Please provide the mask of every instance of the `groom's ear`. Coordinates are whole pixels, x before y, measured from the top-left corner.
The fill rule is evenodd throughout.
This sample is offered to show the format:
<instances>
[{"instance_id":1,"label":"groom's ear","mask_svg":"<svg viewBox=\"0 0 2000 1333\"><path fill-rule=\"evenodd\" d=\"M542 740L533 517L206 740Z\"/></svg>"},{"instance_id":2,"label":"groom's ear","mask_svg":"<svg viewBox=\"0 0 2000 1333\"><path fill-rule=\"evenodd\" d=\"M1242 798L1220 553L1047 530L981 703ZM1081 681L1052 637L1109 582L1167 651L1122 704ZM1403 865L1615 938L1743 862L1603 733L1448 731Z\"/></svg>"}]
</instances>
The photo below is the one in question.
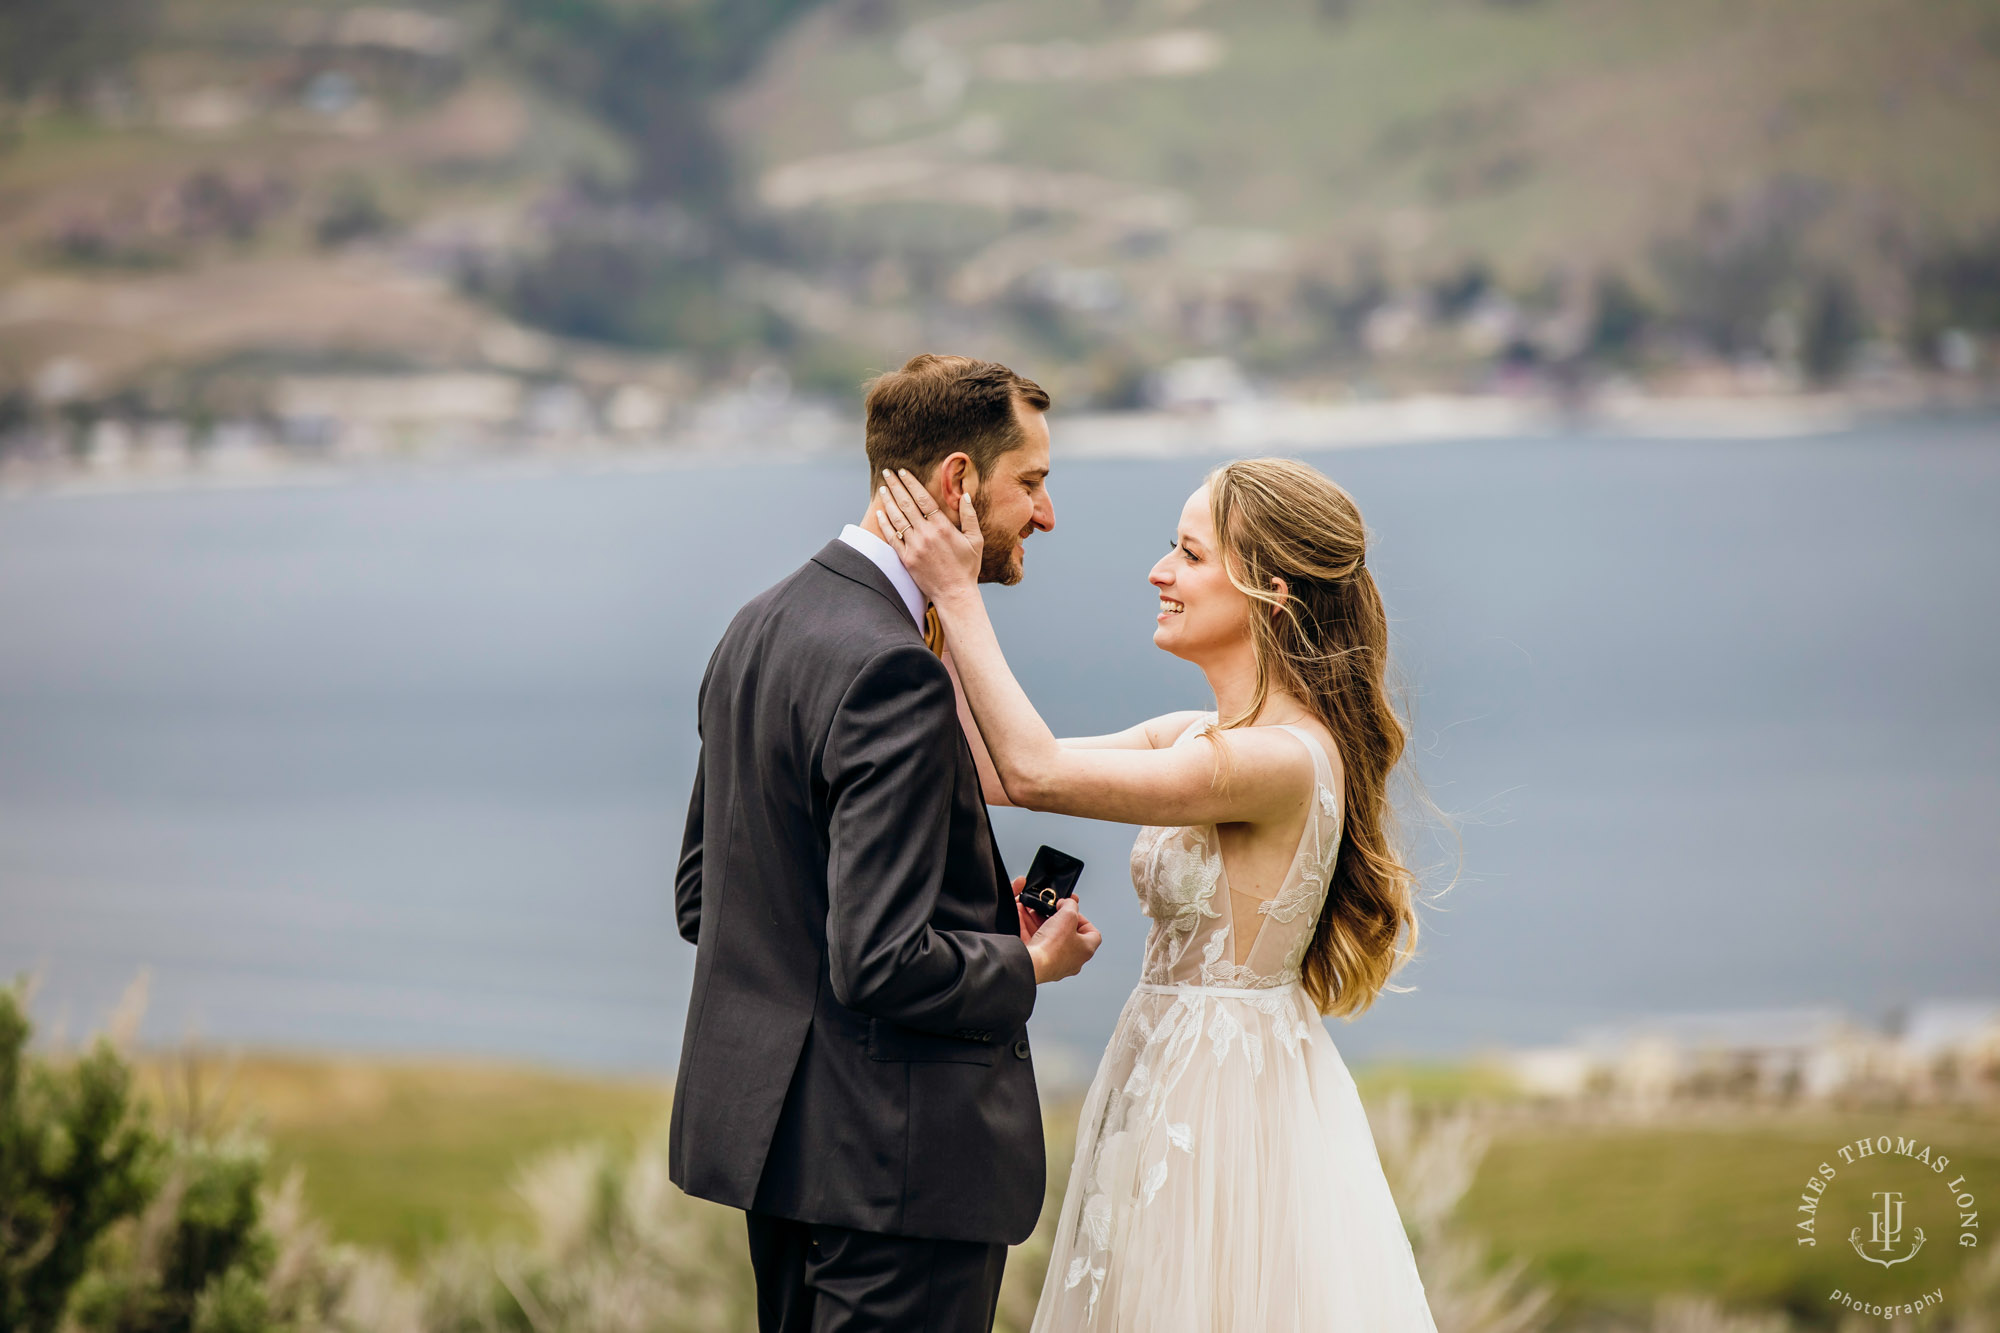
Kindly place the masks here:
<instances>
[{"instance_id":1,"label":"groom's ear","mask_svg":"<svg viewBox=\"0 0 2000 1333\"><path fill-rule=\"evenodd\" d=\"M957 516L960 496L977 494L978 475L969 456L961 451L948 456L940 466L935 485L935 497L948 515Z\"/></svg>"}]
</instances>

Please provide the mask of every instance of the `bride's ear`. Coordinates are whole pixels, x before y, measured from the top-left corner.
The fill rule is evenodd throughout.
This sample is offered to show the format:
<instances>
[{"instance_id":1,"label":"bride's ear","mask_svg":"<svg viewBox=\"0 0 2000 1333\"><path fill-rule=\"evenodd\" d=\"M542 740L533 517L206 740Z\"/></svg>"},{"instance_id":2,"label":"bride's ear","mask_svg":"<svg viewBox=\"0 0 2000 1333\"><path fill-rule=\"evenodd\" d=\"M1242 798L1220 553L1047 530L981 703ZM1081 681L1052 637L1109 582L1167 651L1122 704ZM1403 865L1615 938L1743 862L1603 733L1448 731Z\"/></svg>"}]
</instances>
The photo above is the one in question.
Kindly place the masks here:
<instances>
[{"instance_id":1,"label":"bride's ear","mask_svg":"<svg viewBox=\"0 0 2000 1333\"><path fill-rule=\"evenodd\" d=\"M1285 580L1278 576L1272 576L1269 581L1270 587L1277 600L1271 607L1271 613L1274 617L1282 613L1284 601L1288 598L1289 593L1288 586Z\"/></svg>"}]
</instances>

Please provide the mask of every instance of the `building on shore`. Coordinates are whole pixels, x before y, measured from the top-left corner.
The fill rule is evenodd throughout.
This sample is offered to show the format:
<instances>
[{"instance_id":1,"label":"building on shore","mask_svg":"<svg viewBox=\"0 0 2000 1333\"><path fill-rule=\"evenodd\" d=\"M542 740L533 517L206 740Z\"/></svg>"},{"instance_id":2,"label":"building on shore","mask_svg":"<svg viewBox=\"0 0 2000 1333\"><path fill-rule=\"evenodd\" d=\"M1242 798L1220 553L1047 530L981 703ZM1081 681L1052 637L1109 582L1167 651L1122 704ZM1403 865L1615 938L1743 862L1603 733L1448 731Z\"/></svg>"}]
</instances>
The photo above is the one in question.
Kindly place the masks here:
<instances>
[{"instance_id":1,"label":"building on shore","mask_svg":"<svg viewBox=\"0 0 2000 1333\"><path fill-rule=\"evenodd\" d=\"M1531 1095L1568 1100L1595 1099L1637 1105L1706 1100L1765 1103L1883 1099L1918 1102L2000 1101L2000 1000L1957 1000L1920 1003L1876 1026L1857 1021L1835 1007L1814 1007L1651 1015L1579 1029L1568 1044L1509 1050L1498 1059L1520 1088Z\"/></svg>"}]
</instances>

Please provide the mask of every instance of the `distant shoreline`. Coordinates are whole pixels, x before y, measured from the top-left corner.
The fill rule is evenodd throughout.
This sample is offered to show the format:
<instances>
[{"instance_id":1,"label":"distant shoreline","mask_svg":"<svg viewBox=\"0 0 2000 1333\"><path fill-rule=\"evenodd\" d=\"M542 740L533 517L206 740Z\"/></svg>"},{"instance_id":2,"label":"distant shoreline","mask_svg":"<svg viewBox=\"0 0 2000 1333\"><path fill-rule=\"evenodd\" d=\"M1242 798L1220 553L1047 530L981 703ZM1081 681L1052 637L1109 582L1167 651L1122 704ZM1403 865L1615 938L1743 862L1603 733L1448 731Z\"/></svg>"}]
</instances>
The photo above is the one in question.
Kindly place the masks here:
<instances>
[{"instance_id":1,"label":"distant shoreline","mask_svg":"<svg viewBox=\"0 0 2000 1333\"><path fill-rule=\"evenodd\" d=\"M1887 401L1849 394L1765 396L1601 397L1573 407L1542 397L1442 394L1347 402L1253 401L1196 411L1147 411L1064 414L1055 421L1059 454L1070 459L1167 459L1222 454L1300 452L1550 437L1731 442L1837 435L1882 425L2000 421L2000 396ZM135 458L105 462L0 460L0 501L38 497L66 498L171 492L329 487L386 479L441 477L525 478L662 472L697 467L791 464L859 455L859 440L822 412L813 412L810 428L751 433L686 431L641 442L590 435L556 442L423 448L387 455L330 456L273 445L223 445L164 461Z\"/></svg>"}]
</instances>

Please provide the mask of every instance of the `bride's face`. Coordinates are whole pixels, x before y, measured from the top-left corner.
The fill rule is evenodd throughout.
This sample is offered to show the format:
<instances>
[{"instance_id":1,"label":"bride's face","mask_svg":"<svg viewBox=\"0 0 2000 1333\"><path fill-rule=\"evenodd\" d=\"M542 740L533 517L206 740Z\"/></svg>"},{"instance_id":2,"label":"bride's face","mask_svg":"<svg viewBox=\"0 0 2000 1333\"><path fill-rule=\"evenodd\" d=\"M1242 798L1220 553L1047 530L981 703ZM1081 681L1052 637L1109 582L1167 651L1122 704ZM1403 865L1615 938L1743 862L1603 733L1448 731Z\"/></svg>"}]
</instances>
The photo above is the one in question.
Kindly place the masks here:
<instances>
[{"instance_id":1,"label":"bride's face","mask_svg":"<svg viewBox=\"0 0 2000 1333\"><path fill-rule=\"evenodd\" d=\"M1173 546L1152 569L1149 580L1161 596L1154 639L1156 646L1185 659L1197 661L1248 641L1250 600L1228 579L1214 535L1206 487L1197 489L1183 508Z\"/></svg>"}]
</instances>

